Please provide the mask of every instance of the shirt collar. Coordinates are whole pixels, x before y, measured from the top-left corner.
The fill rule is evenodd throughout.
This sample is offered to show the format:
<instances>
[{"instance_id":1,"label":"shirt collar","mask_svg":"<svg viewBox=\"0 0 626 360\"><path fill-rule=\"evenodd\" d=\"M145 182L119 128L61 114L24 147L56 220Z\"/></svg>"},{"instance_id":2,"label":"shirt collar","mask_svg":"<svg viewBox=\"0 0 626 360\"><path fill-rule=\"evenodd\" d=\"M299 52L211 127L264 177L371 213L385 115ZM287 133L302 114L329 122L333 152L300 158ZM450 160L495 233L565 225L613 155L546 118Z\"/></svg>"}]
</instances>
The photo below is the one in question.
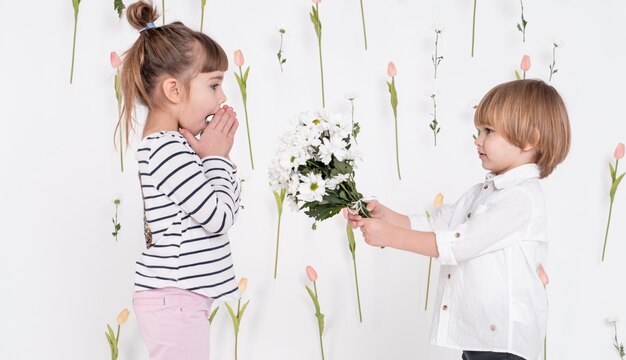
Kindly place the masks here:
<instances>
[{"instance_id":1,"label":"shirt collar","mask_svg":"<svg viewBox=\"0 0 626 360\"><path fill-rule=\"evenodd\" d=\"M526 180L539 177L540 173L539 167L536 164L533 163L521 165L510 170L501 175L497 175L491 172L486 175L485 181L494 183L495 188L502 189L507 187L516 185Z\"/></svg>"}]
</instances>

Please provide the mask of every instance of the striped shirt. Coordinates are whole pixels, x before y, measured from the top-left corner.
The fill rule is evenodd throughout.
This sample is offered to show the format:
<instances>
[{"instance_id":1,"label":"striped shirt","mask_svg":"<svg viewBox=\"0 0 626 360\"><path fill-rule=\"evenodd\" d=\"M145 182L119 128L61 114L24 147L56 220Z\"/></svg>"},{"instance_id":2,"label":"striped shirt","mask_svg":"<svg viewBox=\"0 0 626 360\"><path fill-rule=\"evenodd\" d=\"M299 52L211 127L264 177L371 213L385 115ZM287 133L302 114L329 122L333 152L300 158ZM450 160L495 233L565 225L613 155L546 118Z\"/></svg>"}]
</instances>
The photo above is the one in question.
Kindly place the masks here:
<instances>
[{"instance_id":1,"label":"striped shirt","mask_svg":"<svg viewBox=\"0 0 626 360\"><path fill-rule=\"evenodd\" d=\"M152 247L142 252L136 264L135 287L136 291L169 287L175 287L195 292L212 298L228 300L238 298L238 294L229 241L227 232L236 220L240 201L240 185L236 176L236 166L230 161L220 156L208 156L202 159L198 156L179 133L175 131L152 133L141 142L136 154L143 193L146 220L152 232Z\"/></svg>"}]
</instances>

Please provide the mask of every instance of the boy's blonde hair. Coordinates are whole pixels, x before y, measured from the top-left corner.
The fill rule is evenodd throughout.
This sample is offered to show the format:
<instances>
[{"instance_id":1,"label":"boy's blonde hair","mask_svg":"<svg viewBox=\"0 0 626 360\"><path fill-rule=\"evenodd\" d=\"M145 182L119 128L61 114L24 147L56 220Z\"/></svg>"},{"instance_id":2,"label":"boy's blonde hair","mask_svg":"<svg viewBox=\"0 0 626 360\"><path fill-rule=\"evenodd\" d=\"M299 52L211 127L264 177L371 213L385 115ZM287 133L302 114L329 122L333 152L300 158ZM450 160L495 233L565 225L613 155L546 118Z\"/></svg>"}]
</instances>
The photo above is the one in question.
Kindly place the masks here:
<instances>
[{"instance_id":1,"label":"boy's blonde hair","mask_svg":"<svg viewBox=\"0 0 626 360\"><path fill-rule=\"evenodd\" d=\"M570 126L567 112L563 99L553 87L540 80L517 80L498 85L489 91L480 102L475 112L474 121L476 126L489 126L501 133L504 138L514 145L522 149L533 145L535 152L535 163L540 167L540 178L546 178L566 157L570 147Z\"/></svg>"}]
</instances>

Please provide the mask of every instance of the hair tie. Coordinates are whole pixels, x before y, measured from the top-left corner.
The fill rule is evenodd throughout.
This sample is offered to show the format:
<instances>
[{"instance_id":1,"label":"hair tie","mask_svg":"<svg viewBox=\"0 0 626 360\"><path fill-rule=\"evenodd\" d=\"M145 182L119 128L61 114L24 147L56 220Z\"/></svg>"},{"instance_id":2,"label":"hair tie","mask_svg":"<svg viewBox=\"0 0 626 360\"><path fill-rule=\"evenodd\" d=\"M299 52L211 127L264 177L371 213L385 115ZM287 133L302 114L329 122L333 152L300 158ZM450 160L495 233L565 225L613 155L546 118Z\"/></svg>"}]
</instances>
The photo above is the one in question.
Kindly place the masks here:
<instances>
[{"instance_id":1,"label":"hair tie","mask_svg":"<svg viewBox=\"0 0 626 360\"><path fill-rule=\"evenodd\" d=\"M142 33L143 31L156 28L156 25L154 23L150 22L148 22L145 27L139 30L139 33Z\"/></svg>"}]
</instances>

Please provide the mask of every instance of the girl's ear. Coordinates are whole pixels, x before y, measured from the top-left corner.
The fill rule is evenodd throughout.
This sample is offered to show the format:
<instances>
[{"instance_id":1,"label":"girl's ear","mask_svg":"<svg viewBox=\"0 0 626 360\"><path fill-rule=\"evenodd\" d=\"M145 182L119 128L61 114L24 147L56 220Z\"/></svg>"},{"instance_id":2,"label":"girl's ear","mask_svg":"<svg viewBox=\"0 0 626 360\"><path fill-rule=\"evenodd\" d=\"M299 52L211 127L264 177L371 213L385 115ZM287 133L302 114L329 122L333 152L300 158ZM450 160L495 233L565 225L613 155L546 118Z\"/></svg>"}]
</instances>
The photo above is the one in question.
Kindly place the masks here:
<instances>
[{"instance_id":1,"label":"girl's ear","mask_svg":"<svg viewBox=\"0 0 626 360\"><path fill-rule=\"evenodd\" d=\"M182 90L181 83L177 79L173 78L166 78L162 84L162 89L165 96L167 100L174 104L179 104L182 100L182 93L181 88Z\"/></svg>"}]
</instances>

